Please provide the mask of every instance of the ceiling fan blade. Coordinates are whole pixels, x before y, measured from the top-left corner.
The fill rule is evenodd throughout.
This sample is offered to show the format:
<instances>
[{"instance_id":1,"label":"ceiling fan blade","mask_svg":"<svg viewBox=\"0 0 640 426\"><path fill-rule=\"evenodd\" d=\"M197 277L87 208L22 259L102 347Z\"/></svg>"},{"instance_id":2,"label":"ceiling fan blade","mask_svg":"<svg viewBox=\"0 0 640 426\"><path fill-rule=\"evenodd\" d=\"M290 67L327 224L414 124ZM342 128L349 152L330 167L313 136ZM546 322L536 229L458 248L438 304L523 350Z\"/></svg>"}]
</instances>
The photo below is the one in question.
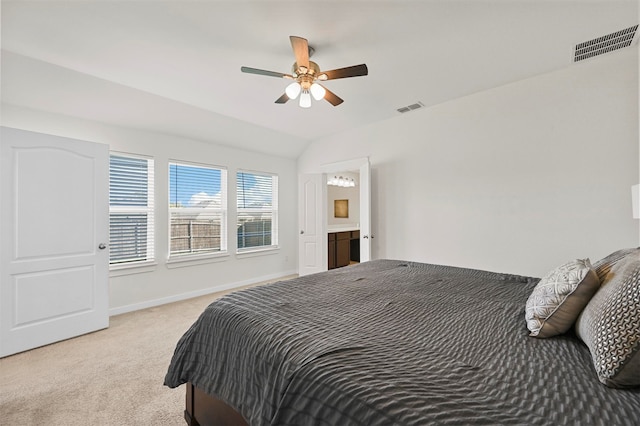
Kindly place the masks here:
<instances>
[{"instance_id":1,"label":"ceiling fan blade","mask_svg":"<svg viewBox=\"0 0 640 426\"><path fill-rule=\"evenodd\" d=\"M241 68L241 72L261 75L274 77L283 78L293 79L293 75L283 73L270 71L242 66Z\"/></svg>"},{"instance_id":2,"label":"ceiling fan blade","mask_svg":"<svg viewBox=\"0 0 640 426\"><path fill-rule=\"evenodd\" d=\"M326 80L354 77L360 76L364 76L368 75L368 69L365 63L358 65L342 68L326 71L321 72L318 78L323 81ZM326 75L326 78L323 78L323 75Z\"/></svg>"},{"instance_id":3,"label":"ceiling fan blade","mask_svg":"<svg viewBox=\"0 0 640 426\"><path fill-rule=\"evenodd\" d=\"M288 97L286 93L285 93L275 101L275 103L282 104L286 103L290 98Z\"/></svg>"},{"instance_id":4,"label":"ceiling fan blade","mask_svg":"<svg viewBox=\"0 0 640 426\"><path fill-rule=\"evenodd\" d=\"M342 99L325 87L323 86L325 90L325 94L324 99L326 100L334 106L337 106L345 101Z\"/></svg>"},{"instance_id":5,"label":"ceiling fan blade","mask_svg":"<svg viewBox=\"0 0 640 426\"><path fill-rule=\"evenodd\" d=\"M291 46L292 44L293 51L298 67L303 67L308 70L309 68L309 52L308 41L303 38L295 36L290 36Z\"/></svg>"}]
</instances>

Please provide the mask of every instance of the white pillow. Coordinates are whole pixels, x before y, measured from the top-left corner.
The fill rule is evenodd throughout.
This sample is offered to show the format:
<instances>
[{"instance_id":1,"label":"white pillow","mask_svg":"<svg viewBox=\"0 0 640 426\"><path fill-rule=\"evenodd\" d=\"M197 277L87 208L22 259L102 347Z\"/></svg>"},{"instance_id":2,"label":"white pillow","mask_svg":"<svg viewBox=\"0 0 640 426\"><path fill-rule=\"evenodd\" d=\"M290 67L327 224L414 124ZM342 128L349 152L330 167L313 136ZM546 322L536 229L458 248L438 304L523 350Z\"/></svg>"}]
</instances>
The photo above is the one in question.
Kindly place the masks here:
<instances>
[{"instance_id":1,"label":"white pillow","mask_svg":"<svg viewBox=\"0 0 640 426\"><path fill-rule=\"evenodd\" d=\"M543 338L558 335L566 332L574 323L581 312L601 285L597 275L591 266L589 259L578 259L557 267L540 280L526 302L525 319L531 336Z\"/></svg>"}]
</instances>

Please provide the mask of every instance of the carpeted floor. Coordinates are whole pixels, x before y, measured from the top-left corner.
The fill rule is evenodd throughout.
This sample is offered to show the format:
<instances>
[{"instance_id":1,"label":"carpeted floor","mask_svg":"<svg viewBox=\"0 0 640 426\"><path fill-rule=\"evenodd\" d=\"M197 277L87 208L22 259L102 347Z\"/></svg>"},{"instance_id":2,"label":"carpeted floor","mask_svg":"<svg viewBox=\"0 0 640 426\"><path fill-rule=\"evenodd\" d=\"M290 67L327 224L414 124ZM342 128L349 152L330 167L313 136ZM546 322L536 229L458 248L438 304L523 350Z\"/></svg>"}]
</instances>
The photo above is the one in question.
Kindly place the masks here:
<instances>
[{"instance_id":1,"label":"carpeted floor","mask_svg":"<svg viewBox=\"0 0 640 426\"><path fill-rule=\"evenodd\" d=\"M30 425L63 426L122 425L186 425L183 418L185 386L173 390L163 386L164 376L177 341L210 302L225 293L209 295L112 317L108 329L0 359L0 425L15 426Z\"/></svg>"}]
</instances>

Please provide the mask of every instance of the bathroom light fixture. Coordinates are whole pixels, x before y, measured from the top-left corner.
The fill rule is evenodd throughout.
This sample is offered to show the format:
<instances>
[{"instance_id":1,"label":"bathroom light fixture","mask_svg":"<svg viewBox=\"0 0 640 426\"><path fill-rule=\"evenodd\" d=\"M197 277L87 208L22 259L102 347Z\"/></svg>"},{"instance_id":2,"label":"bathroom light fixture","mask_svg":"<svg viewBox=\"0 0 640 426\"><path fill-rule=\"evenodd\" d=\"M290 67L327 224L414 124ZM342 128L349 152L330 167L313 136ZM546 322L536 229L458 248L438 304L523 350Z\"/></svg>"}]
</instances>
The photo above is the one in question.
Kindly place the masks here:
<instances>
[{"instance_id":1,"label":"bathroom light fixture","mask_svg":"<svg viewBox=\"0 0 640 426\"><path fill-rule=\"evenodd\" d=\"M342 176L339 177L335 176L334 177L329 179L327 183L329 185L341 187L354 187L356 186L355 182L353 178L345 178Z\"/></svg>"}]
</instances>

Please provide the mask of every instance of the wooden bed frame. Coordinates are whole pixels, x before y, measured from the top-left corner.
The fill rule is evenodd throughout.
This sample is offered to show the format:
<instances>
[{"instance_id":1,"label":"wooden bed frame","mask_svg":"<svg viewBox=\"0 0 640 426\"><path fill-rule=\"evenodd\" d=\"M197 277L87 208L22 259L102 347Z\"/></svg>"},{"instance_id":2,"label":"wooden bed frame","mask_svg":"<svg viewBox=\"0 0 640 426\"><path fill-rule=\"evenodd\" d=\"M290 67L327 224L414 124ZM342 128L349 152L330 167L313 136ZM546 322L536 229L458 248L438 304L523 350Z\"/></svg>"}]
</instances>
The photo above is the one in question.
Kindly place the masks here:
<instances>
[{"instance_id":1,"label":"wooden bed frame","mask_svg":"<svg viewBox=\"0 0 640 426\"><path fill-rule=\"evenodd\" d=\"M248 426L247 421L232 407L217 398L211 396L189 382L185 384L186 388L186 405L184 413L184 418L189 426L211 426L216 425L239 426Z\"/></svg>"}]
</instances>

